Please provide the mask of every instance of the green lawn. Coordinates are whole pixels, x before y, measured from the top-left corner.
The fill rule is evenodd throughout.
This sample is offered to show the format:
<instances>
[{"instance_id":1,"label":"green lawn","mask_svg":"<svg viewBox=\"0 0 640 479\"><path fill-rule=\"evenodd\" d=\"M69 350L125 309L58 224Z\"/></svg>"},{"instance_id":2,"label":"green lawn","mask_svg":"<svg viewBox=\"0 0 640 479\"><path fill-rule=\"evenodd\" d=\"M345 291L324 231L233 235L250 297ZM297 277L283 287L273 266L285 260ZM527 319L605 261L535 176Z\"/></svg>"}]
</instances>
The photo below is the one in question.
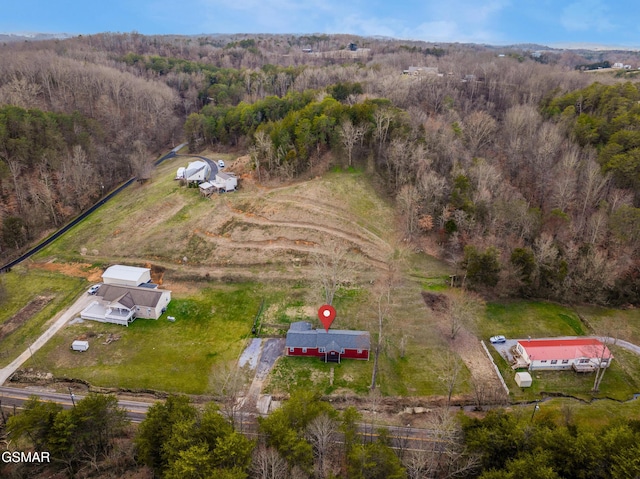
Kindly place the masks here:
<instances>
[{"instance_id":1,"label":"green lawn","mask_svg":"<svg viewBox=\"0 0 640 479\"><path fill-rule=\"evenodd\" d=\"M624 339L640 346L640 309L617 310L604 308L595 306L580 306L576 308L578 312L593 328L597 334L605 334Z\"/></svg>"},{"instance_id":2,"label":"green lawn","mask_svg":"<svg viewBox=\"0 0 640 479\"><path fill-rule=\"evenodd\" d=\"M261 300L260 287L254 284L241 284L232 286L218 286L204 289L196 296L185 298L174 298L168 308L167 313L158 320L138 319L128 327L124 327L88 321L67 326L40 351L27 365L52 372L55 376L83 379L96 386L135 389L148 389L195 394L209 393L209 379L216 365L237 359L245 345ZM83 354L70 351L69 346L73 340L84 335L88 337L91 349ZM117 335L121 339L104 345L109 334ZM175 316L176 322L167 321L166 316Z\"/></svg>"},{"instance_id":3,"label":"green lawn","mask_svg":"<svg viewBox=\"0 0 640 479\"><path fill-rule=\"evenodd\" d=\"M539 301L513 301L488 302L486 309L486 317L479 326L479 332L484 339L494 335L501 334L509 338L525 338L529 336L533 338L561 336L577 336L589 334L588 330L581 322L578 316L570 308L554 303Z\"/></svg>"},{"instance_id":4,"label":"green lawn","mask_svg":"<svg viewBox=\"0 0 640 479\"><path fill-rule=\"evenodd\" d=\"M8 320L29 303L39 297L44 297L48 298L46 305L0 342L0 367L4 367L24 351L26 347L46 330L45 324L62 309L72 303L78 296L84 292L88 284L85 280L78 278L41 270L34 270L28 271L23 267L16 267L10 272L2 275L0 279L5 289L5 296L0 302L0 325Z\"/></svg>"},{"instance_id":5,"label":"green lawn","mask_svg":"<svg viewBox=\"0 0 640 479\"><path fill-rule=\"evenodd\" d=\"M558 424L574 423L579 427L592 429L606 426L619 421L627 422L631 420L640 420L640 399L629 400L622 403L616 400L598 399L589 403L579 402L569 398L553 398L538 404L540 408L536 414L537 421L546 416L551 417ZM529 419L533 406L527 404L524 415Z\"/></svg>"}]
</instances>

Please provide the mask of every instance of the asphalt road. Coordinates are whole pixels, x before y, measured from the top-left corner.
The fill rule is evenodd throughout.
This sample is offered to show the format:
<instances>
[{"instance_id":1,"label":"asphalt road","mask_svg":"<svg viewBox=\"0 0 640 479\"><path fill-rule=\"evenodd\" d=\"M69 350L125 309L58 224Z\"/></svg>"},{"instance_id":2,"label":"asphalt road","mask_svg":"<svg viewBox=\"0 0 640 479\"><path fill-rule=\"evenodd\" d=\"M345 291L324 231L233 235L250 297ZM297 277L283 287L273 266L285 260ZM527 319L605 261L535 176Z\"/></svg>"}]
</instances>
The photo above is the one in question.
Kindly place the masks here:
<instances>
[{"instance_id":1,"label":"asphalt road","mask_svg":"<svg viewBox=\"0 0 640 479\"><path fill-rule=\"evenodd\" d=\"M68 409L74 407L74 401L80 401L85 395L78 395L70 393L68 394L28 390L8 387L0 387L0 402L3 407L12 407L21 408L26 400L33 396L37 396L44 401L50 401L62 405L63 408ZM127 411L127 416L132 422L137 423L141 422L146 416L148 410L152 403L141 402L125 400L118 400L119 406Z\"/></svg>"}]
</instances>

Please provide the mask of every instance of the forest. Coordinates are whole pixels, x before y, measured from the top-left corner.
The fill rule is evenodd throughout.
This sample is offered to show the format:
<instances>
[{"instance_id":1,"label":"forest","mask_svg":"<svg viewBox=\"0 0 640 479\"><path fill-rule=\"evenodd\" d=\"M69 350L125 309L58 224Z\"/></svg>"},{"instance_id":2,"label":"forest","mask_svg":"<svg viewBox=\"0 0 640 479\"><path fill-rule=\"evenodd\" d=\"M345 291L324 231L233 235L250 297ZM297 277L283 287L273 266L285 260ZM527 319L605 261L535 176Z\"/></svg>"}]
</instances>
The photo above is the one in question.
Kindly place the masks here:
<instances>
[{"instance_id":1,"label":"forest","mask_svg":"<svg viewBox=\"0 0 640 479\"><path fill-rule=\"evenodd\" d=\"M595 76L575 69L587 61L608 61L616 58L565 51L546 52L542 61L514 48L499 56L496 49L474 45L433 45L387 39L357 39L363 53L352 57L344 51L353 38L339 35L291 36L286 35L187 37L147 37L134 33L96 35L67 39L4 45L0 50L0 65L5 73L0 80L0 205L2 258L8 259L78 213L130 176L149 177L152 158L185 138L192 151L219 147L250 154L257 178L266 183L286 182L312 175L334 164L366 170L379 177L385 194L394 199L405 239L455 265L467 287L501 296L533 297L621 305L640 303L640 208L639 84L618 75ZM401 74L411 65L432 67L431 73L415 76Z\"/></svg>"}]
</instances>

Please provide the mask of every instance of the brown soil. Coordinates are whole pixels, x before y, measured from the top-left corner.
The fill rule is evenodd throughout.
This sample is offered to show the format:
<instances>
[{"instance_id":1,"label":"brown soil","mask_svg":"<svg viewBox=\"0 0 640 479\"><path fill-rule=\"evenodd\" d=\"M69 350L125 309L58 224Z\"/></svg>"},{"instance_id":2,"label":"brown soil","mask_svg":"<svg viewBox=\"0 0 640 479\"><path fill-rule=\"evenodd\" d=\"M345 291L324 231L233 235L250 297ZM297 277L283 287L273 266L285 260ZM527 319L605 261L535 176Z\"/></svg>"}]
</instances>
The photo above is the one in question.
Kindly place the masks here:
<instances>
[{"instance_id":1,"label":"brown soil","mask_svg":"<svg viewBox=\"0 0 640 479\"><path fill-rule=\"evenodd\" d=\"M422 291L421 294L424 300L426 305L433 311L438 312L442 312L446 311L449 307L449 300L447 296L443 294L433 293L426 291Z\"/></svg>"},{"instance_id":2,"label":"brown soil","mask_svg":"<svg viewBox=\"0 0 640 479\"><path fill-rule=\"evenodd\" d=\"M52 296L38 296L1 325L0 326L0 341L17 329L24 323L34 315L43 309L53 298Z\"/></svg>"},{"instance_id":3,"label":"brown soil","mask_svg":"<svg viewBox=\"0 0 640 479\"><path fill-rule=\"evenodd\" d=\"M81 263L62 263L49 262L45 263L34 263L30 265L30 267L64 274L69 276L85 278L90 282L97 282L101 281L102 270L98 268L93 268L91 264Z\"/></svg>"}]
</instances>

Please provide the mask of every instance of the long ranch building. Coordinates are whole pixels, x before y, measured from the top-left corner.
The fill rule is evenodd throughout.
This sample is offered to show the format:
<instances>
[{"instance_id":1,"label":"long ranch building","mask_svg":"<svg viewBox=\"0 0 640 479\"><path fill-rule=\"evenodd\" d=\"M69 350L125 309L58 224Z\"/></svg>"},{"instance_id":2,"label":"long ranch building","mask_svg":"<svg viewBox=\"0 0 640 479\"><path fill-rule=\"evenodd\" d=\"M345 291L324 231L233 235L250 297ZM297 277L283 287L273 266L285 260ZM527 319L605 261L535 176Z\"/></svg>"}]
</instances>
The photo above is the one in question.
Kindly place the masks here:
<instances>
[{"instance_id":1,"label":"long ranch building","mask_svg":"<svg viewBox=\"0 0 640 479\"><path fill-rule=\"evenodd\" d=\"M370 335L368 331L337 330L323 330L313 329L311 323L303 321L292 323L286 337L286 356L308 356L321 358L324 362L340 362L343 358L368 360L370 349Z\"/></svg>"}]
</instances>

